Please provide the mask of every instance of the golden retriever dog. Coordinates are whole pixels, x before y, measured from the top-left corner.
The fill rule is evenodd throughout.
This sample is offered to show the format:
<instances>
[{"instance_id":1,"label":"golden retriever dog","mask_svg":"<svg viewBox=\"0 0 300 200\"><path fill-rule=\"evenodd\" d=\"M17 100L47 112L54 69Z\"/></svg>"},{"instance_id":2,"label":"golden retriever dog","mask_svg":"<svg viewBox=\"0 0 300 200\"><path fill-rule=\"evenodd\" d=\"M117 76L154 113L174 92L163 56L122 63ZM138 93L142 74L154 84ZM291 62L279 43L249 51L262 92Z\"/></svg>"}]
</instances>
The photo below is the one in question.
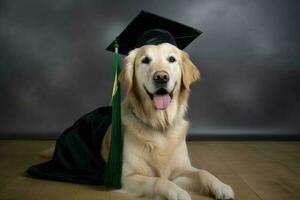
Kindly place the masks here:
<instances>
[{"instance_id":1,"label":"golden retriever dog","mask_svg":"<svg viewBox=\"0 0 300 200\"><path fill-rule=\"evenodd\" d=\"M207 171L193 167L189 158L186 143L186 136L189 126L189 122L183 118L187 110L187 103L189 95L190 84L199 79L199 71L191 61L187 53L168 43L156 45L145 45L139 48L133 49L125 59L119 79L126 89L126 94L122 104L122 127L124 139L122 183L122 190L138 196L144 196L156 199L181 200L190 200L191 198L187 191L191 191L198 192L205 195L212 195L217 199L234 199L234 193L231 187L225 184ZM110 129L108 129L103 141L101 153L104 159L107 160L109 147L110 133Z\"/></svg>"}]
</instances>

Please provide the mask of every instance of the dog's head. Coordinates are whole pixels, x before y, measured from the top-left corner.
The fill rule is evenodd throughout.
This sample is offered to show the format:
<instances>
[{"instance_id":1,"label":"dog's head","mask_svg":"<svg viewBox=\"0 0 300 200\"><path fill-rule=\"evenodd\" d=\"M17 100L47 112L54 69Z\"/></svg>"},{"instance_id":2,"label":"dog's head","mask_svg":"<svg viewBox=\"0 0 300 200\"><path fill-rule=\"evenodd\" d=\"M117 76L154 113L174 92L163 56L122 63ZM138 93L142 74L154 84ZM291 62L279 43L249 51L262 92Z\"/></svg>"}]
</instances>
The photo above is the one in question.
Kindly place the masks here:
<instances>
[{"instance_id":1,"label":"dog's head","mask_svg":"<svg viewBox=\"0 0 300 200\"><path fill-rule=\"evenodd\" d=\"M191 83L195 81L199 78L199 71L189 58L188 54L173 45L166 43L158 45L145 45L139 48L133 49L125 59L119 79L125 86L127 95L134 94L144 106L152 107L152 109L157 111L166 110L173 106L171 104L176 104L183 99L186 99Z\"/></svg>"}]
</instances>

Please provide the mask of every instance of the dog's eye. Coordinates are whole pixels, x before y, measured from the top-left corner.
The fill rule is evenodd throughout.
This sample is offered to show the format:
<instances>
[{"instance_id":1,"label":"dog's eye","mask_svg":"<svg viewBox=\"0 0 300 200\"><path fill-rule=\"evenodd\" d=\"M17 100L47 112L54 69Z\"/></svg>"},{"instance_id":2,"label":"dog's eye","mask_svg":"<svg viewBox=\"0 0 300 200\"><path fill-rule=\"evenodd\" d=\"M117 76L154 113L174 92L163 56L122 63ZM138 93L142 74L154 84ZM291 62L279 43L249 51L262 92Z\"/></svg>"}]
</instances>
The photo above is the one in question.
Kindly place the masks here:
<instances>
[{"instance_id":1,"label":"dog's eye","mask_svg":"<svg viewBox=\"0 0 300 200\"><path fill-rule=\"evenodd\" d=\"M168 58L168 60L170 63L174 63L176 61L175 57L171 56Z\"/></svg>"},{"instance_id":2,"label":"dog's eye","mask_svg":"<svg viewBox=\"0 0 300 200\"><path fill-rule=\"evenodd\" d=\"M149 64L151 61L152 60L148 57L144 57L141 62L144 64Z\"/></svg>"}]
</instances>

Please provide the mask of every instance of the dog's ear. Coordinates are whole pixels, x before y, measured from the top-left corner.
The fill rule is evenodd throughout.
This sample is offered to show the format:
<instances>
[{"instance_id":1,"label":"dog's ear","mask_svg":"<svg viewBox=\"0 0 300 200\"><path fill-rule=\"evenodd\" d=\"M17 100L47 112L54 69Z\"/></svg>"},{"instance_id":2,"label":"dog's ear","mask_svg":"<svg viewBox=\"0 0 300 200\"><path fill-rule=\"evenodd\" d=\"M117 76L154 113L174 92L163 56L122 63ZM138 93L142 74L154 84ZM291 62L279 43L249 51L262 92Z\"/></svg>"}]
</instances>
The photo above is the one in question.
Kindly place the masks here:
<instances>
[{"instance_id":1,"label":"dog's ear","mask_svg":"<svg viewBox=\"0 0 300 200\"><path fill-rule=\"evenodd\" d=\"M136 50L133 50L129 52L128 56L125 57L122 66L121 71L119 77L119 81L125 86L127 95L130 91L131 91L133 82L134 74L134 66L136 54Z\"/></svg>"},{"instance_id":2,"label":"dog's ear","mask_svg":"<svg viewBox=\"0 0 300 200\"><path fill-rule=\"evenodd\" d=\"M182 79L183 87L188 90L189 90L190 84L195 81L199 79L200 77L200 73L196 66L194 65L190 59L188 54L186 52L182 51L181 53L182 57Z\"/></svg>"}]
</instances>

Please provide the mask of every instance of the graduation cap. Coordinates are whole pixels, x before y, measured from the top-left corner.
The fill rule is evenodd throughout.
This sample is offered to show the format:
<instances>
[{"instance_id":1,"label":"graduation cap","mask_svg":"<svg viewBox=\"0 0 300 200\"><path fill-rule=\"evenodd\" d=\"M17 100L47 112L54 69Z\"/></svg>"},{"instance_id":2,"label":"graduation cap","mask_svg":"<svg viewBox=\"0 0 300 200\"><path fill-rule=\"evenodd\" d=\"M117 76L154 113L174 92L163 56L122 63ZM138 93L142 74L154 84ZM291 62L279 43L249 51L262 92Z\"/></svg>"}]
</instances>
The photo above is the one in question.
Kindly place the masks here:
<instances>
[{"instance_id":1,"label":"graduation cap","mask_svg":"<svg viewBox=\"0 0 300 200\"><path fill-rule=\"evenodd\" d=\"M180 49L183 49L187 46L196 38L202 33L201 31L180 23L165 18L146 11L141 11L125 29L121 33L116 39L119 45L118 53L125 55L131 50L138 47L149 44L155 45L167 42L176 46ZM112 42L107 48L106 50L114 52L115 50L115 42Z\"/></svg>"},{"instance_id":2,"label":"graduation cap","mask_svg":"<svg viewBox=\"0 0 300 200\"><path fill-rule=\"evenodd\" d=\"M106 50L115 52L114 59L114 65L113 69L114 75L114 80L112 96L112 113L111 136L110 148L108 160L105 173L105 187L121 188L122 160L122 156L123 142L121 130L121 106L120 108L121 101L120 84L118 81L118 75L120 70L118 53L125 55L129 53L129 51L144 45L157 45L163 43L169 43L176 46L180 49L183 49L202 33L201 31L185 25L162 17L145 11L141 11L116 39L108 46Z\"/></svg>"}]
</instances>

